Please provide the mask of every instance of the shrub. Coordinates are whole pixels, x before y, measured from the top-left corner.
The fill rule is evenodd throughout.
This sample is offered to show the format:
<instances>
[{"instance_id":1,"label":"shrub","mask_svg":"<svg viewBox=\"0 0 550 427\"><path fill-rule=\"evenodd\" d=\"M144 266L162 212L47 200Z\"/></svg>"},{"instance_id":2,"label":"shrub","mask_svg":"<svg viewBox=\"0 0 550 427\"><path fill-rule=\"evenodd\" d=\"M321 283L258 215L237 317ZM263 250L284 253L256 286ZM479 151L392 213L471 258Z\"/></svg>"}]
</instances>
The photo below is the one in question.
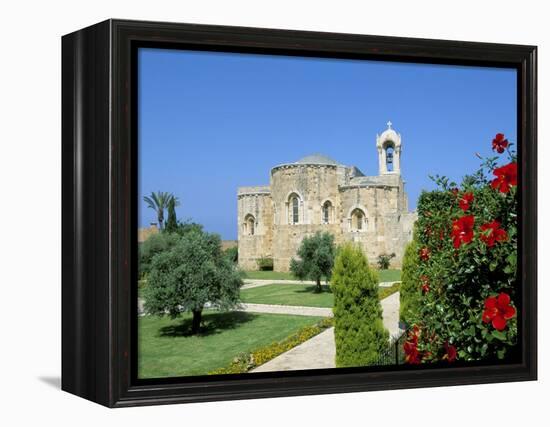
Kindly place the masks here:
<instances>
[{"instance_id":1,"label":"shrub","mask_svg":"<svg viewBox=\"0 0 550 427\"><path fill-rule=\"evenodd\" d=\"M394 293L399 292L401 287L400 283L396 282L391 285L392 286L386 287L379 287L378 293L378 297L380 301L388 297Z\"/></svg>"},{"instance_id":2,"label":"shrub","mask_svg":"<svg viewBox=\"0 0 550 427\"><path fill-rule=\"evenodd\" d=\"M331 286L334 296L335 337L336 349L336 366L341 367L366 366L374 364L378 361L380 353L388 347L389 334L383 325L381 305L378 298L378 279L376 273L370 269L366 258L360 248L348 243L339 250L336 258L332 276Z\"/></svg>"},{"instance_id":3,"label":"shrub","mask_svg":"<svg viewBox=\"0 0 550 427\"><path fill-rule=\"evenodd\" d=\"M390 254L382 254L378 256L377 264L378 264L379 269L383 270L387 270L389 268L391 259L395 257L396 256L395 252Z\"/></svg>"},{"instance_id":4,"label":"shrub","mask_svg":"<svg viewBox=\"0 0 550 427\"><path fill-rule=\"evenodd\" d=\"M257 258L257 263L259 270L264 271L272 271L273 269L274 264L273 262L273 258L267 257L262 257L258 259Z\"/></svg>"},{"instance_id":5,"label":"shrub","mask_svg":"<svg viewBox=\"0 0 550 427\"><path fill-rule=\"evenodd\" d=\"M515 153L511 151L509 142L498 135L492 143L500 155L506 151L507 160L500 156L488 158L474 175L466 176L459 187L444 177L434 177L439 190L422 193L418 203L418 219L415 232L417 239L417 270L414 277L420 290L420 301L415 310L409 310L406 315L414 325L409 332L409 339L405 345L408 362L422 363L446 360L499 360L517 355L517 325L515 304L520 296L517 284L517 170Z\"/></svg>"},{"instance_id":6,"label":"shrub","mask_svg":"<svg viewBox=\"0 0 550 427\"><path fill-rule=\"evenodd\" d=\"M239 263L238 262L238 247L236 246L234 247L230 247L224 250L224 256L230 261L235 264Z\"/></svg>"},{"instance_id":7,"label":"shrub","mask_svg":"<svg viewBox=\"0 0 550 427\"><path fill-rule=\"evenodd\" d=\"M414 321L413 318L414 313L418 313L421 294L420 276L418 267L419 263L419 253L418 246L414 238L407 246L404 253L401 276L402 281L400 289L400 320L407 325Z\"/></svg>"},{"instance_id":8,"label":"shrub","mask_svg":"<svg viewBox=\"0 0 550 427\"><path fill-rule=\"evenodd\" d=\"M162 316L169 315L173 318L177 317L181 312L188 311L193 313L192 329L191 333L195 334L199 331L203 307L208 303L214 308L225 310L235 307L239 300L239 290L243 282L234 265L223 256L220 239L218 235L202 232L193 231L183 235L174 247L157 255L153 259L147 285L144 290L145 308L146 312Z\"/></svg>"},{"instance_id":9,"label":"shrub","mask_svg":"<svg viewBox=\"0 0 550 427\"><path fill-rule=\"evenodd\" d=\"M316 292L321 292L321 280L324 276L325 280L329 280L331 275L336 251L334 243L334 236L326 232L316 232L315 235L303 239L297 252L299 259L291 259L290 265L290 269L294 276L301 280L309 279L316 281Z\"/></svg>"},{"instance_id":10,"label":"shrub","mask_svg":"<svg viewBox=\"0 0 550 427\"><path fill-rule=\"evenodd\" d=\"M149 272L153 258L160 253L170 250L174 246L176 245L180 238L177 234L164 232L151 235L150 237L139 245L138 252L138 270L140 278L144 278Z\"/></svg>"}]
</instances>

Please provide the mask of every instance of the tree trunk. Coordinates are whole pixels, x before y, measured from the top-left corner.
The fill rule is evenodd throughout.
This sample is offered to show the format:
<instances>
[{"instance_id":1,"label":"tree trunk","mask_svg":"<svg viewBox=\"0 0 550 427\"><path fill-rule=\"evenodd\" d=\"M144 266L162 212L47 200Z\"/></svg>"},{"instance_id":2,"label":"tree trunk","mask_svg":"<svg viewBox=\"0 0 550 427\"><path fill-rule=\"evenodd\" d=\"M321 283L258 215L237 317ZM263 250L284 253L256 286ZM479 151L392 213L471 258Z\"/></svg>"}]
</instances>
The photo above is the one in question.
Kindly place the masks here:
<instances>
[{"instance_id":1,"label":"tree trunk","mask_svg":"<svg viewBox=\"0 0 550 427\"><path fill-rule=\"evenodd\" d=\"M319 293L322 291L321 285L321 281L320 278L317 278L316 281L316 292Z\"/></svg>"},{"instance_id":2,"label":"tree trunk","mask_svg":"<svg viewBox=\"0 0 550 427\"><path fill-rule=\"evenodd\" d=\"M192 329L192 334L194 335L198 333L200 329L200 325L202 317L202 310L193 310Z\"/></svg>"}]
</instances>

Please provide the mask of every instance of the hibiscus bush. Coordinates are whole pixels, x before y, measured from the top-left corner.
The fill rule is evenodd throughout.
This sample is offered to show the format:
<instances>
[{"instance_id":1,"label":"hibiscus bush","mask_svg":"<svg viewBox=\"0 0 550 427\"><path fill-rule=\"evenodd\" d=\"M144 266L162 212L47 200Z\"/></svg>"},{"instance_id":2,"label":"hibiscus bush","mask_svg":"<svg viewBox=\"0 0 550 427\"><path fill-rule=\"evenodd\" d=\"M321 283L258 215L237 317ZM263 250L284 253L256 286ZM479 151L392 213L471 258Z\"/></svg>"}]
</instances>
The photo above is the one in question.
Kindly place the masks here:
<instances>
[{"instance_id":1,"label":"hibiscus bush","mask_svg":"<svg viewBox=\"0 0 550 427\"><path fill-rule=\"evenodd\" d=\"M415 225L414 251L409 249L404 261L403 281L405 310L400 313L408 325L408 338L404 346L406 361L413 364L439 361L504 359L513 356L517 348L517 304L519 296L517 285L517 172L516 155L507 139L500 133L492 140L496 156L485 159L477 172L464 178L459 186L445 177L433 177L439 190L421 193L418 203L418 220Z\"/></svg>"}]
</instances>

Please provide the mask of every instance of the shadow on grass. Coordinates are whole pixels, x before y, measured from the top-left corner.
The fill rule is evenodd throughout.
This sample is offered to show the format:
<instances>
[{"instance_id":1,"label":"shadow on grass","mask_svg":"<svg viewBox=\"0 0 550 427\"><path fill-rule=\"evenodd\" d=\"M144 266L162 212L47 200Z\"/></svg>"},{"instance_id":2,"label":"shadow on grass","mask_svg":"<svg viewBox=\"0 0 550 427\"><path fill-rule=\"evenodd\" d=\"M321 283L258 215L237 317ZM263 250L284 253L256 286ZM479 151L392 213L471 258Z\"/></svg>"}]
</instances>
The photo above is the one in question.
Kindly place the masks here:
<instances>
[{"instance_id":1,"label":"shadow on grass","mask_svg":"<svg viewBox=\"0 0 550 427\"><path fill-rule=\"evenodd\" d=\"M207 336L220 333L230 329L234 329L245 323L249 322L255 319L259 315L251 313L234 311L236 312L203 313L200 331L196 336ZM158 334L162 337L187 337L194 336L191 334L192 318L186 318L181 323L160 328Z\"/></svg>"},{"instance_id":2,"label":"shadow on grass","mask_svg":"<svg viewBox=\"0 0 550 427\"><path fill-rule=\"evenodd\" d=\"M330 286L326 285L321 285L321 292L317 292L316 290L316 286L314 285L307 285L309 286L304 286L299 289L295 289L295 293L306 293L317 294L328 293L332 293Z\"/></svg>"}]
</instances>

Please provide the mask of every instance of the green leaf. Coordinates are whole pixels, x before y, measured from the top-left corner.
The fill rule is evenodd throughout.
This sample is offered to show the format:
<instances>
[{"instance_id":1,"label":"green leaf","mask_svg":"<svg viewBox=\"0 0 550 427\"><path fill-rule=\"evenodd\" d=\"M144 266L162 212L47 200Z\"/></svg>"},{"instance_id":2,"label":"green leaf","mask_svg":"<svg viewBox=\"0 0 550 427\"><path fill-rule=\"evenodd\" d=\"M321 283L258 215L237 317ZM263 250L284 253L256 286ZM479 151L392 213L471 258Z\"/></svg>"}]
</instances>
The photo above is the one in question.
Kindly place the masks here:
<instances>
[{"instance_id":1,"label":"green leaf","mask_svg":"<svg viewBox=\"0 0 550 427\"><path fill-rule=\"evenodd\" d=\"M492 336L501 341L505 341L507 338L506 333L501 331L495 330L493 331L492 332Z\"/></svg>"}]
</instances>

